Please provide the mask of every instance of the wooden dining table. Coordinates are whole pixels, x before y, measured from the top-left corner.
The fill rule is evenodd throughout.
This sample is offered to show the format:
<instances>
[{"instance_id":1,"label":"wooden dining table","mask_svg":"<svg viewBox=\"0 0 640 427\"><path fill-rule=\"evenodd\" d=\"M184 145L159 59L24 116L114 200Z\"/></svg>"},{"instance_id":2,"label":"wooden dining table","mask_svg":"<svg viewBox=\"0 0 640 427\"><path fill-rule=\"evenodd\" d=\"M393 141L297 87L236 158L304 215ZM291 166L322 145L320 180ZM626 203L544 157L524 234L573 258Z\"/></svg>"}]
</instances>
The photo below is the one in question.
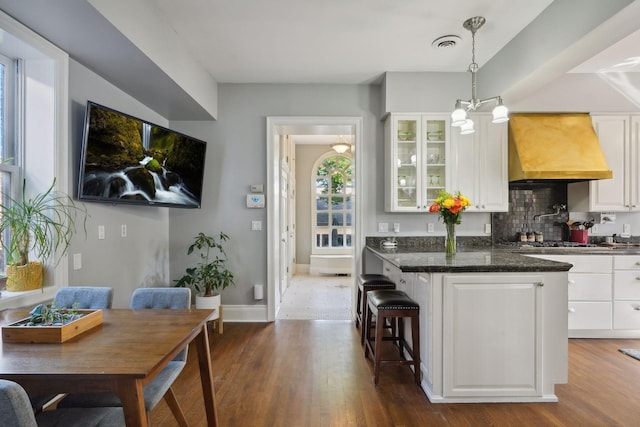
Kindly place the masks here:
<instances>
[{"instance_id":1,"label":"wooden dining table","mask_svg":"<svg viewBox=\"0 0 640 427\"><path fill-rule=\"evenodd\" d=\"M103 314L103 323L63 343L16 343L2 342L0 349L0 378L11 380L20 384L32 395L64 393L113 391L121 400L127 426L148 426L144 405L143 388L186 346L194 341L197 352L206 415L209 426L218 426L207 325L212 315L212 310L183 309L104 309ZM28 316L28 310L6 310L0 313L0 325L6 325Z\"/></svg>"}]
</instances>

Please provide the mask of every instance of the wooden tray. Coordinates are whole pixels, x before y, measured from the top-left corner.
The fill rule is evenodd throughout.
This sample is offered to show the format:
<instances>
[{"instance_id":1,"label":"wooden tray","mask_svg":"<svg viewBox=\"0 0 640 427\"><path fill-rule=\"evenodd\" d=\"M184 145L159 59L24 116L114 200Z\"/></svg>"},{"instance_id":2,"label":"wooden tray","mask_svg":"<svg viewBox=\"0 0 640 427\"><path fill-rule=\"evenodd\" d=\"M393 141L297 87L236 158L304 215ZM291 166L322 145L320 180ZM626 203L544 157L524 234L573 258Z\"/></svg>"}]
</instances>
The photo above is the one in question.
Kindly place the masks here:
<instances>
[{"instance_id":1,"label":"wooden tray","mask_svg":"<svg viewBox=\"0 0 640 427\"><path fill-rule=\"evenodd\" d=\"M2 327L2 338L4 343L62 343L90 329L102 324L103 320L102 310L77 310L83 317L61 326L21 326L29 321L29 317Z\"/></svg>"}]
</instances>

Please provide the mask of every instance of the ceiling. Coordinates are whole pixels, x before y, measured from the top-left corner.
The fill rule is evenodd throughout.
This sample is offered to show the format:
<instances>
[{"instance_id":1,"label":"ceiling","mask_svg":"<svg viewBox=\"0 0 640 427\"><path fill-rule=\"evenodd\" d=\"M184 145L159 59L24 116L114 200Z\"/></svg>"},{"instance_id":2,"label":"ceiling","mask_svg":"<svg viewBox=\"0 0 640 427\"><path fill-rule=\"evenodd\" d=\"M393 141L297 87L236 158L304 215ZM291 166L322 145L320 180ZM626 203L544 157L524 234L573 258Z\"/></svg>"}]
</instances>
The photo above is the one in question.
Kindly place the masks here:
<instances>
[{"instance_id":1,"label":"ceiling","mask_svg":"<svg viewBox=\"0 0 640 427\"><path fill-rule=\"evenodd\" d=\"M71 57L171 120L206 120L212 117L157 65L98 11L101 5L134 12L142 4L147 16L134 16L141 22L152 17L171 31L191 58L198 63L219 83L290 83L369 84L381 82L385 72L465 72L471 61L471 33L462 27L463 21L474 16L485 16L486 24L476 33L476 61L481 67L531 24L551 4L583 5L579 0L396 0L269 0L67 0L53 2L49 0L0 0L1 9L67 51ZM592 59L575 68L574 72L594 72L639 55L635 47L640 45L640 37L636 33L609 49L591 52ZM440 36L459 36L456 46L437 49L431 43ZM561 16L558 26L580 24L579 12L572 16ZM637 17L629 16L630 21L640 22Z\"/></svg>"},{"instance_id":2,"label":"ceiling","mask_svg":"<svg viewBox=\"0 0 640 427\"><path fill-rule=\"evenodd\" d=\"M480 15L488 21L477 33L477 62L481 65L488 60L550 4L553 0L404 0L400 1L378 0L273 0L269 1L241 0L228 1L220 0L152 0L160 12L194 56L222 83L333 83L356 84L375 82L387 71L439 72L466 71L471 59L471 33L461 26L467 18ZM431 44L435 39L446 35L456 35L461 38L458 46L437 50Z\"/></svg>"}]
</instances>

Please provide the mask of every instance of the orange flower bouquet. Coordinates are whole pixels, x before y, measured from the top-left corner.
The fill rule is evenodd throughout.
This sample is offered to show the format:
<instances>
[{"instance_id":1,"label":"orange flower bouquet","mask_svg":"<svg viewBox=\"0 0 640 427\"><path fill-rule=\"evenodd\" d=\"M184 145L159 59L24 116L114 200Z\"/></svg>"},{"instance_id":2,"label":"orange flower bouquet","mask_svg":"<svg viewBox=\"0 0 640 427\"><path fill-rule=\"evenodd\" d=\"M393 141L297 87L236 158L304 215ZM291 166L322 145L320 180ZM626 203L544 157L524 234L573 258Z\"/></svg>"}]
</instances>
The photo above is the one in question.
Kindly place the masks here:
<instances>
[{"instance_id":1,"label":"orange flower bouquet","mask_svg":"<svg viewBox=\"0 0 640 427\"><path fill-rule=\"evenodd\" d=\"M429 208L429 213L439 213L445 225L447 233L445 244L445 253L453 255L456 251L455 225L461 223L461 215L467 206L471 206L471 201L459 192L452 194L444 190L441 190L434 202Z\"/></svg>"}]
</instances>

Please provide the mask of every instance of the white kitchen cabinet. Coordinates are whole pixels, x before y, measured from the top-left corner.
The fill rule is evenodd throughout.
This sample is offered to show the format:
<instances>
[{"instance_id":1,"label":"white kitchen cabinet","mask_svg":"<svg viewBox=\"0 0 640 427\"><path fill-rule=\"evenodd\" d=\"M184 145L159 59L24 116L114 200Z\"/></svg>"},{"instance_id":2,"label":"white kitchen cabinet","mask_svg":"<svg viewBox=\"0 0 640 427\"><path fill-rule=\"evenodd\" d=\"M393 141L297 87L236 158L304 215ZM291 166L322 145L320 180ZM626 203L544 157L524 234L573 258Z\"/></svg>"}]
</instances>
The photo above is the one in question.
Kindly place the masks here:
<instances>
[{"instance_id":1,"label":"white kitchen cabinet","mask_svg":"<svg viewBox=\"0 0 640 427\"><path fill-rule=\"evenodd\" d=\"M569 263L573 265L568 274L568 326L570 338L593 338L607 336L612 333L613 299L612 274L613 264L613 257L609 255L546 255L534 255L532 256L555 261Z\"/></svg>"},{"instance_id":2,"label":"white kitchen cabinet","mask_svg":"<svg viewBox=\"0 0 640 427\"><path fill-rule=\"evenodd\" d=\"M608 165L613 174L612 179L595 180L587 182L572 183L568 185L568 203L570 211L595 212L636 211L640 210L640 116L624 115L593 115L592 120Z\"/></svg>"},{"instance_id":3,"label":"white kitchen cabinet","mask_svg":"<svg viewBox=\"0 0 640 427\"><path fill-rule=\"evenodd\" d=\"M443 332L443 371L447 373L443 386L443 394L448 397L475 396L541 396L542 352L542 341L543 305L542 301L543 279L540 275L486 275L447 276L443 280L444 327Z\"/></svg>"},{"instance_id":4,"label":"white kitchen cabinet","mask_svg":"<svg viewBox=\"0 0 640 427\"><path fill-rule=\"evenodd\" d=\"M395 283L397 288L403 275L402 271L398 268L392 264L386 261L382 261L382 268L383 272L382 273Z\"/></svg>"},{"instance_id":5,"label":"white kitchen cabinet","mask_svg":"<svg viewBox=\"0 0 640 427\"><path fill-rule=\"evenodd\" d=\"M452 155L452 191L460 191L471 200L472 204L467 210L481 212L508 212L508 152L507 123L493 124L491 114L474 114L470 116L475 124L476 132L469 135L461 135L454 130L451 137Z\"/></svg>"},{"instance_id":6,"label":"white kitchen cabinet","mask_svg":"<svg viewBox=\"0 0 640 427\"><path fill-rule=\"evenodd\" d=\"M433 369L435 356L440 358L437 363L441 363L441 354L434 353L432 337L439 332L435 330L432 316L433 296L433 288L430 274L424 273L418 273L414 285L414 294L412 297L420 306L420 314L419 318L420 330L420 348L422 379L427 384L429 388L433 388L434 378L434 372Z\"/></svg>"},{"instance_id":7,"label":"white kitchen cabinet","mask_svg":"<svg viewBox=\"0 0 640 427\"><path fill-rule=\"evenodd\" d=\"M420 304L420 339L422 387L432 403L511 402L544 402L557 400L553 392L554 384L566 382L567 348L567 320L563 310L566 305L566 273L417 273L413 289L413 298Z\"/></svg>"},{"instance_id":8,"label":"white kitchen cabinet","mask_svg":"<svg viewBox=\"0 0 640 427\"><path fill-rule=\"evenodd\" d=\"M568 325L570 338L640 338L640 255L548 255L531 255L531 256L573 264L568 274Z\"/></svg>"},{"instance_id":9,"label":"white kitchen cabinet","mask_svg":"<svg viewBox=\"0 0 640 427\"><path fill-rule=\"evenodd\" d=\"M391 114L385 119L385 210L391 212L426 212L441 190L446 188L449 181L449 142L450 120L448 114Z\"/></svg>"},{"instance_id":10,"label":"white kitchen cabinet","mask_svg":"<svg viewBox=\"0 0 640 427\"><path fill-rule=\"evenodd\" d=\"M625 336L640 337L640 256L632 255L622 255L614 257L613 283L614 287L613 314L613 328L618 331L625 333Z\"/></svg>"}]
</instances>

